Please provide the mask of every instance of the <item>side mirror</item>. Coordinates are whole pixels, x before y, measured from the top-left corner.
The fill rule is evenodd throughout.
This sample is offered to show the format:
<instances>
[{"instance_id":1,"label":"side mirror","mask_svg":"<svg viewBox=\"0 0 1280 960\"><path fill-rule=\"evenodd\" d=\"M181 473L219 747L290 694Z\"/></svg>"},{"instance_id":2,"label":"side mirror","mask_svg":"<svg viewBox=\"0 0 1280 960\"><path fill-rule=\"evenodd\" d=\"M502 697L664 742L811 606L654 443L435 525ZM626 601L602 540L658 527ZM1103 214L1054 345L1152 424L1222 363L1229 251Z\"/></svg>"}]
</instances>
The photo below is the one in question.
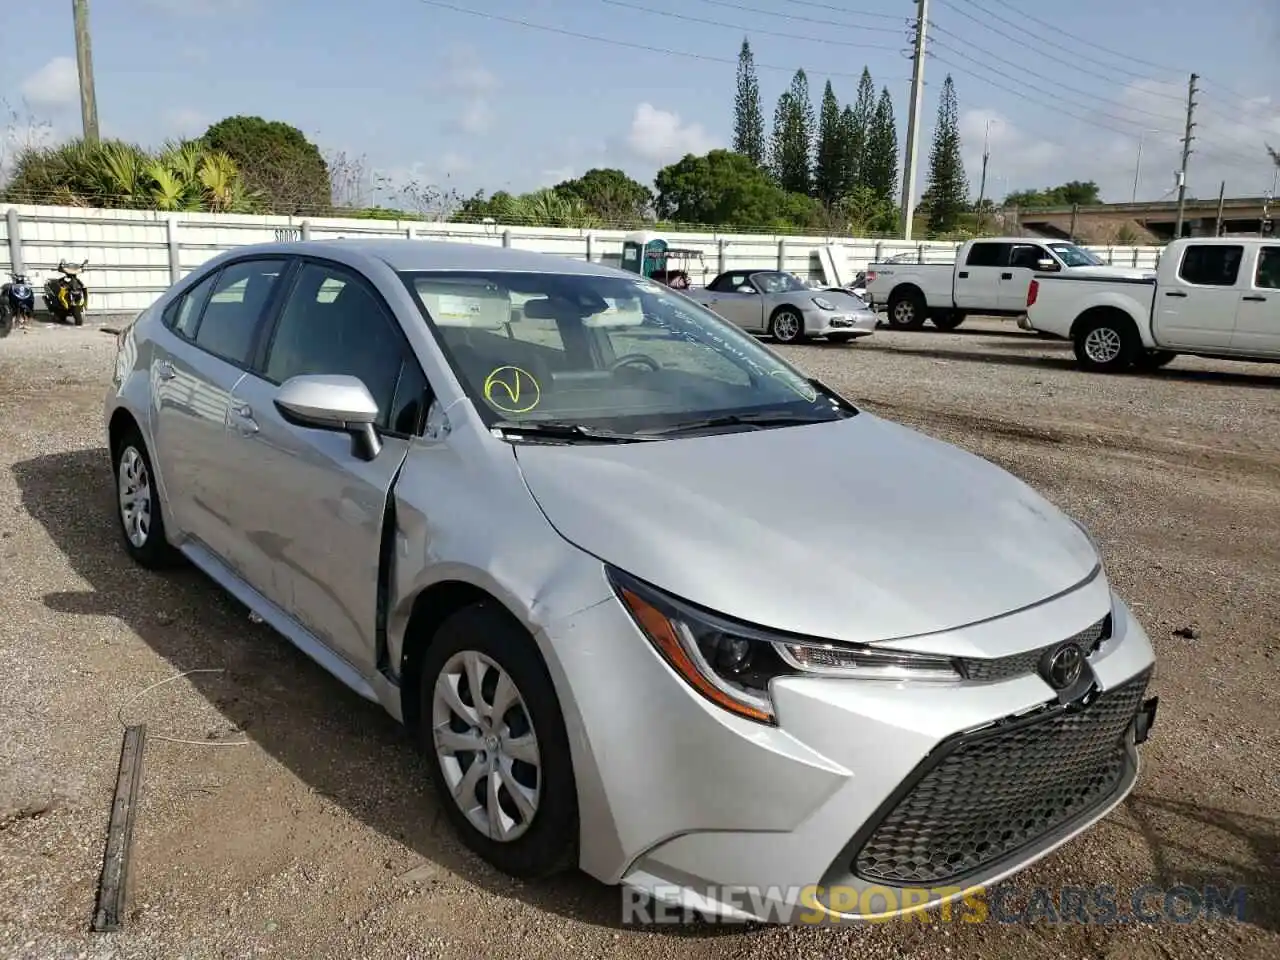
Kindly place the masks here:
<instances>
[{"instance_id":1,"label":"side mirror","mask_svg":"<svg viewBox=\"0 0 1280 960\"><path fill-rule=\"evenodd\" d=\"M358 378L345 375L303 375L289 379L279 389L274 401L276 407L287 421L303 427L349 433L357 444L357 455L366 460L372 460L381 452L382 443L375 426L379 413L377 405L364 383Z\"/></svg>"},{"instance_id":2,"label":"side mirror","mask_svg":"<svg viewBox=\"0 0 1280 960\"><path fill-rule=\"evenodd\" d=\"M1058 270L1058 266L1057 262L1049 258L1043 258L1037 261L1036 268L1041 271L1048 272L1052 272Z\"/></svg>"},{"instance_id":3,"label":"side mirror","mask_svg":"<svg viewBox=\"0 0 1280 960\"><path fill-rule=\"evenodd\" d=\"M757 292L753 287L746 285L736 287L735 292L743 294L753 294Z\"/></svg>"}]
</instances>

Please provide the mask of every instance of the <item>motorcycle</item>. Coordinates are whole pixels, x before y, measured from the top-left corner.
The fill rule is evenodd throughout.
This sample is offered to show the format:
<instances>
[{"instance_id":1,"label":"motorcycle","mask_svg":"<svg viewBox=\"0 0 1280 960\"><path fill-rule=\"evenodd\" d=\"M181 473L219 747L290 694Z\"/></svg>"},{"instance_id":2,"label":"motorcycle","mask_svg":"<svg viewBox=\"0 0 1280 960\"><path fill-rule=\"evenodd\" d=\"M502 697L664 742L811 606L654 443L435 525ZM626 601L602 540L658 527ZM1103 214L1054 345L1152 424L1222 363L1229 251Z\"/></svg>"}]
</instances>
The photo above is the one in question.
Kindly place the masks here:
<instances>
[{"instance_id":1,"label":"motorcycle","mask_svg":"<svg viewBox=\"0 0 1280 960\"><path fill-rule=\"evenodd\" d=\"M0 337L6 336L16 327L25 328L34 313L34 292L24 274L12 273L10 282L0 287Z\"/></svg>"},{"instance_id":2,"label":"motorcycle","mask_svg":"<svg viewBox=\"0 0 1280 960\"><path fill-rule=\"evenodd\" d=\"M76 326L82 325L88 302L88 291L79 276L88 264L87 259L78 264L69 264L64 260L59 262L57 269L60 276L50 278L45 284L43 292L43 299L47 308L56 319L65 323L69 317Z\"/></svg>"}]
</instances>

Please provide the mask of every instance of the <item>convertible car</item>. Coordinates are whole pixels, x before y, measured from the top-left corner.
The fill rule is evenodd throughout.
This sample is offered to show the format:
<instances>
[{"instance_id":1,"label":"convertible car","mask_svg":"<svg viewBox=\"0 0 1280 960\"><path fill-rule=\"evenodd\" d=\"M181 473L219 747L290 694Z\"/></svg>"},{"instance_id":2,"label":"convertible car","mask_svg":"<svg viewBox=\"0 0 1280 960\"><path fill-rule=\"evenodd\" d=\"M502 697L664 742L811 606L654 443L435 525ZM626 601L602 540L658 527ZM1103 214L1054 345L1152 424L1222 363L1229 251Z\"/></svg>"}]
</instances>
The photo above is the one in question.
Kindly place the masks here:
<instances>
[{"instance_id":1,"label":"convertible car","mask_svg":"<svg viewBox=\"0 0 1280 960\"><path fill-rule=\"evenodd\" d=\"M754 334L768 335L780 343L795 343L810 337L825 337L828 341L840 343L872 334L876 328L876 316L867 304L849 292L837 287L812 287L789 273L775 270L740 270L724 272L704 288L689 291L688 295L725 319Z\"/></svg>"}]
</instances>

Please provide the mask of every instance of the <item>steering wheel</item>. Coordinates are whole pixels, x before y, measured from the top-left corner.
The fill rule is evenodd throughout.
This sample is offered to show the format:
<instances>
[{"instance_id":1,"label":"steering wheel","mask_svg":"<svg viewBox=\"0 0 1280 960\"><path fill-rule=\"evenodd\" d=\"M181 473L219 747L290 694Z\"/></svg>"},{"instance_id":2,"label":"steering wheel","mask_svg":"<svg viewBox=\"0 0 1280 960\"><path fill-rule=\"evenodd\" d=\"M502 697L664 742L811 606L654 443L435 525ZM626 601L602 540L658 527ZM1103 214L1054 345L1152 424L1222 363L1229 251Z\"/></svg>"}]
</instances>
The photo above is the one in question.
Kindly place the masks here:
<instances>
[{"instance_id":1,"label":"steering wheel","mask_svg":"<svg viewBox=\"0 0 1280 960\"><path fill-rule=\"evenodd\" d=\"M630 353L616 359L610 366L610 371L616 371L624 367L632 366L641 368L651 372L657 372L661 370L661 365L650 356L638 353Z\"/></svg>"}]
</instances>

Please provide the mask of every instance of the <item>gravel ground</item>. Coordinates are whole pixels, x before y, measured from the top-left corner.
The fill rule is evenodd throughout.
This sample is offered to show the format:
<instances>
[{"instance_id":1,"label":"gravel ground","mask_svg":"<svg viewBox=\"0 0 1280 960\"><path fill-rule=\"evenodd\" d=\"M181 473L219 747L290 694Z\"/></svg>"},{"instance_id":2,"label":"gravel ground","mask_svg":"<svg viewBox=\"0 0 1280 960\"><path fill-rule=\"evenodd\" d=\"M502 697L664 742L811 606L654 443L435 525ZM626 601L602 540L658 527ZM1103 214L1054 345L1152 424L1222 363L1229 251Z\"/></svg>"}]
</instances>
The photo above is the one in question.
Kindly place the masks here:
<instances>
[{"instance_id":1,"label":"gravel ground","mask_svg":"<svg viewBox=\"0 0 1280 960\"><path fill-rule=\"evenodd\" d=\"M1280 954L1280 842L1276 674L1280 635L1280 367L1180 359L1156 375L1090 376L1071 369L1069 348L991 321L953 333L880 331L863 344L788 347L787 354L870 409L986 456L1022 477L1092 527L1105 552L1111 577L1149 629L1157 649L1161 711L1140 785L1127 803L1092 830L1015 880L1011 887L1111 884L1122 902L1141 884L1249 886L1248 920L1163 924L896 924L854 928L622 927L620 894L579 875L535 885L514 884L479 864L451 840L419 762L391 720L344 689L192 571L159 578L132 568L117 544L99 413L114 341L100 330L44 326L0 341L0 568L5 573L0 648L0 955L8 957L490 957L807 958L823 956L1049 958L1275 957ZM121 739L121 718L148 724L144 795L135 834L131 912L121 934L88 934ZM133 699L150 685L194 668L215 671L190 675Z\"/></svg>"}]
</instances>

